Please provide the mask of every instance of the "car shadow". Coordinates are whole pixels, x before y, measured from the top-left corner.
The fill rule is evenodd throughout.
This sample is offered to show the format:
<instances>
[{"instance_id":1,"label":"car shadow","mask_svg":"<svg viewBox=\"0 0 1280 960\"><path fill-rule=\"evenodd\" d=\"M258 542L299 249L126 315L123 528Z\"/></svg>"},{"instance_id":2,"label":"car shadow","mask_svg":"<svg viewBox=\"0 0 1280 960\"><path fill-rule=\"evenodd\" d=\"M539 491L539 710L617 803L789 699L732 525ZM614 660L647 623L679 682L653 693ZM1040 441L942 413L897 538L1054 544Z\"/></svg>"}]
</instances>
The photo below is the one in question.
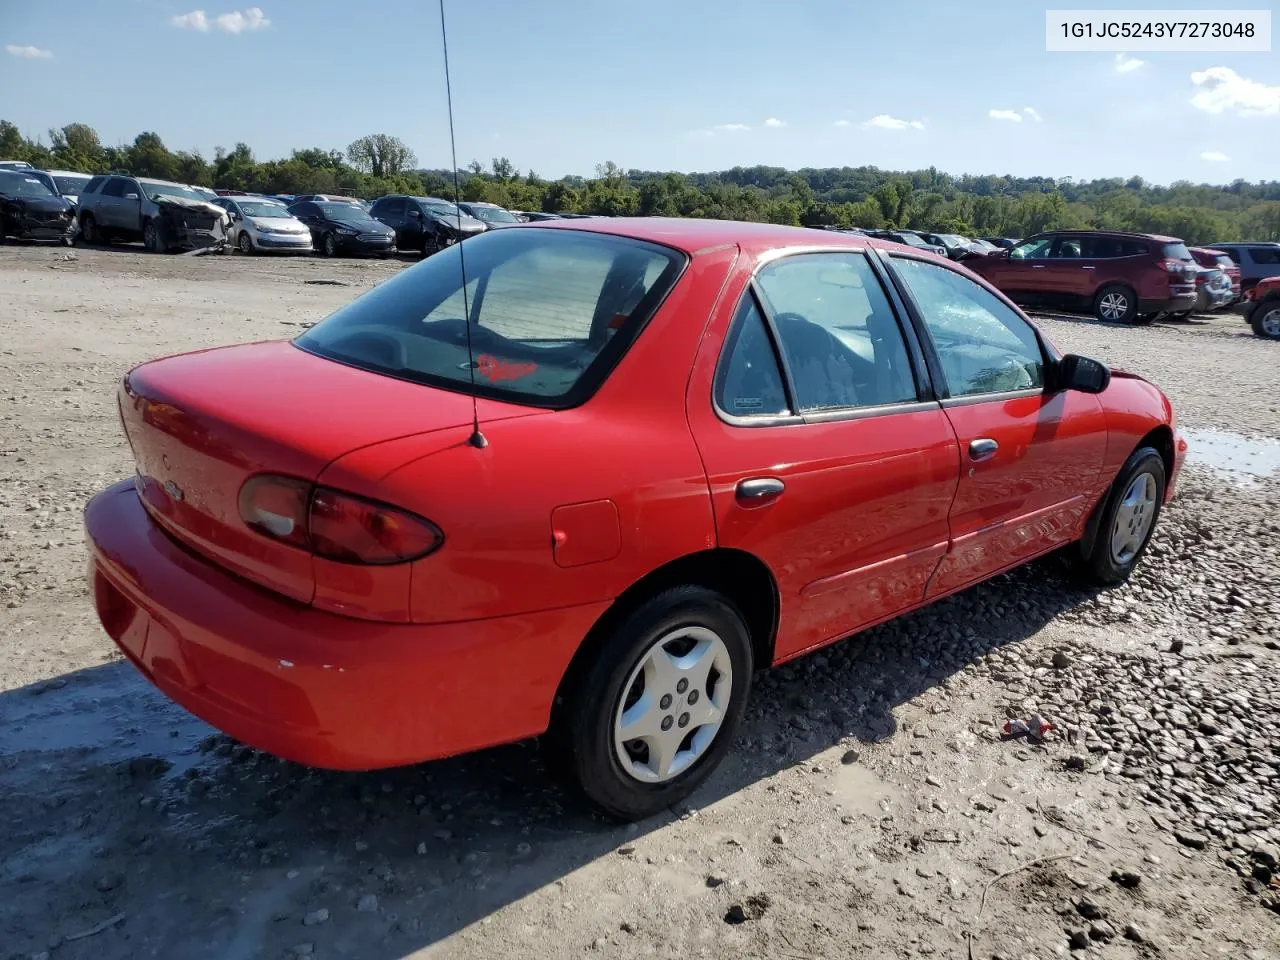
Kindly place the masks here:
<instances>
[{"instance_id":1,"label":"car shadow","mask_svg":"<svg viewBox=\"0 0 1280 960\"><path fill-rule=\"evenodd\" d=\"M146 955L205 958L280 956L300 940L323 941L326 954L394 960L441 941L600 858L628 854L638 838L711 804L732 803L739 790L837 746L884 742L899 733L895 709L941 684L992 650L1021 641L1094 594L1068 580L1056 558L1047 558L759 676L733 751L684 807L629 826L603 820L546 772L537 743L522 743L415 767L359 774L311 770L237 745L170 703L124 662L103 665L0 694L0 930L0 943L35 954L56 942L58 960L108 960ZM303 926L308 911L328 910L323 929ZM108 928L86 939L62 939L109 920Z\"/></svg>"}]
</instances>

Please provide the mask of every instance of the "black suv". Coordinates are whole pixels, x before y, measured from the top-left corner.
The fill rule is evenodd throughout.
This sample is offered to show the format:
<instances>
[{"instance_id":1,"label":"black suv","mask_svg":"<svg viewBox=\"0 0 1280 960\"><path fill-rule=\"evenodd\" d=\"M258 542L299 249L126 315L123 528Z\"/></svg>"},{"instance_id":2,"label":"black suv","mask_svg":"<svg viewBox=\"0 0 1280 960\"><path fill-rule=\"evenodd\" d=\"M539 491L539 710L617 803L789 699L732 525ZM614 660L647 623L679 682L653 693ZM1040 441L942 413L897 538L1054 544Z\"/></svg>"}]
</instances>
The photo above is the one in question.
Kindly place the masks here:
<instances>
[{"instance_id":1,"label":"black suv","mask_svg":"<svg viewBox=\"0 0 1280 960\"><path fill-rule=\"evenodd\" d=\"M425 257L458 241L483 232L487 229L484 223L470 216L449 201L437 198L400 195L390 195L379 198L373 204L369 214L395 231L397 246L402 250L418 249Z\"/></svg>"}]
</instances>

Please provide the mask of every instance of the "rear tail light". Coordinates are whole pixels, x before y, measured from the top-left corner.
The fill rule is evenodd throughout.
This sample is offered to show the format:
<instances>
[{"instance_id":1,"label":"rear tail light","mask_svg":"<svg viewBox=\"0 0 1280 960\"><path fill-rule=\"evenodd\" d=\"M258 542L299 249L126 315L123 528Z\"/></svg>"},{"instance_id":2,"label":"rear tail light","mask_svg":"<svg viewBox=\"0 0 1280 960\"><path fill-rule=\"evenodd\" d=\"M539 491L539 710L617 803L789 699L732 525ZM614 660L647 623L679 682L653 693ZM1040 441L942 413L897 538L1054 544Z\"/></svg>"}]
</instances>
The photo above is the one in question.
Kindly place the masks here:
<instances>
[{"instance_id":1,"label":"rear tail light","mask_svg":"<svg viewBox=\"0 0 1280 960\"><path fill-rule=\"evenodd\" d=\"M239 497L239 513L246 524L256 532L309 551L325 559L352 564L383 565L414 561L438 549L445 539L441 530L429 521L398 508L291 477L266 474L253 477L243 485Z\"/></svg>"}]
</instances>

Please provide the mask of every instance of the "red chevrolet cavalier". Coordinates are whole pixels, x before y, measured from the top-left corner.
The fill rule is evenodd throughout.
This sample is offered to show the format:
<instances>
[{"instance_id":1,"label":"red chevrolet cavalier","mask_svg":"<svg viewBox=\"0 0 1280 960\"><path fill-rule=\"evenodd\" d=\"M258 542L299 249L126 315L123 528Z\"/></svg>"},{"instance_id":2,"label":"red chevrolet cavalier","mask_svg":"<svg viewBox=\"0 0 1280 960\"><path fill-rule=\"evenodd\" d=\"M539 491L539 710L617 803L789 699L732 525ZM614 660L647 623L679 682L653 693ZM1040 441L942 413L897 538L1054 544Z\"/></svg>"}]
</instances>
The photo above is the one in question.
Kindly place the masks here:
<instances>
[{"instance_id":1,"label":"red chevrolet cavalier","mask_svg":"<svg viewBox=\"0 0 1280 960\"><path fill-rule=\"evenodd\" d=\"M1009 300L957 263L866 237L754 224L694 220L590 219L492 231L429 258L354 301L296 339L206 350L142 364L123 378L118 404L138 475L101 493L86 507L93 591L102 625L137 669L174 700L238 740L319 768L366 769L413 763L547 733L595 803L623 819L648 815L689 794L729 750L755 670L796 657L1064 546L1084 573L1105 584L1124 580L1142 556L1186 452L1166 396L1143 378L1057 351Z\"/></svg>"}]
</instances>

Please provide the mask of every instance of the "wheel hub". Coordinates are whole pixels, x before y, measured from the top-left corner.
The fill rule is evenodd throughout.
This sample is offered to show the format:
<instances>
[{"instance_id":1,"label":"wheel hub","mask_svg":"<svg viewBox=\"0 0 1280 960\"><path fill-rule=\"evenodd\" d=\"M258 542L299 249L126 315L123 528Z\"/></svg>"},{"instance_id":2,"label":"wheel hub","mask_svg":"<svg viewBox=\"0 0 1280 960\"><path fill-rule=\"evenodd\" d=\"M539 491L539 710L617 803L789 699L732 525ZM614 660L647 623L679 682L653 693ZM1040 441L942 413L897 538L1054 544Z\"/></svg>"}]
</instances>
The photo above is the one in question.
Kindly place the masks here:
<instances>
[{"instance_id":1,"label":"wheel hub","mask_svg":"<svg viewBox=\"0 0 1280 960\"><path fill-rule=\"evenodd\" d=\"M1156 510L1157 488L1155 478L1149 473L1144 472L1134 478L1126 490L1117 509L1111 534L1110 547L1112 561L1120 567L1131 562L1145 544L1154 522Z\"/></svg>"},{"instance_id":2,"label":"wheel hub","mask_svg":"<svg viewBox=\"0 0 1280 960\"><path fill-rule=\"evenodd\" d=\"M732 666L728 648L718 634L706 627L684 626L668 632L654 642L640 658L623 687L621 699L615 713L613 735L617 758L625 772L636 780L649 783L663 783L683 773L708 751L724 720L732 690Z\"/></svg>"}]
</instances>

